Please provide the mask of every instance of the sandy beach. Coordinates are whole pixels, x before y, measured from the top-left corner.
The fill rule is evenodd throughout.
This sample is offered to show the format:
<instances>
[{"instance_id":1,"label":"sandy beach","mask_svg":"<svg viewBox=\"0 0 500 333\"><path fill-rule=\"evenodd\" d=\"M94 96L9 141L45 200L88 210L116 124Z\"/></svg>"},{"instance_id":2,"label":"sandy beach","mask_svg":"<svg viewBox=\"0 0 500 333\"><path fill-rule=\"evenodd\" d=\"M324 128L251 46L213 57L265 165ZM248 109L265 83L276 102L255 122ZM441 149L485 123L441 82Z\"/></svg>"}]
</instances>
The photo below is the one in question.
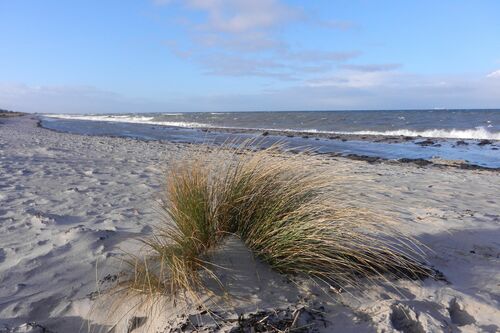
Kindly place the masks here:
<instances>
[{"instance_id":1,"label":"sandy beach","mask_svg":"<svg viewBox=\"0 0 500 333\"><path fill-rule=\"evenodd\" d=\"M0 332L75 332L91 330L97 332L176 332L189 331L224 332L236 329L241 323L237 318L258 318L259 312L272 313L279 318L298 313L305 324L321 332L500 332L500 175L499 171L477 170L385 162L374 164L340 157L318 156L325 168L332 169L343 178L345 200L353 200L360 206L397 220L399 229L413 236L426 246L430 264L444 276L441 280L410 281L404 280L392 281L396 289L388 285L370 286L360 294L326 293L307 280L293 281L268 269L236 242L226 244L231 250L224 260L243 273L238 281L226 280L228 288L237 297L232 304L221 305L217 310L220 319L208 318L196 308L169 305L157 319L139 313L125 312L111 316L95 310L96 294L112 289L121 273L120 259L124 252L136 250L139 245L134 239L152 232L151 225L160 219L155 204L162 187L164 169L184 154L189 145L99 136L87 136L54 132L37 126L37 119L31 116L4 119L0 125Z\"/></svg>"}]
</instances>

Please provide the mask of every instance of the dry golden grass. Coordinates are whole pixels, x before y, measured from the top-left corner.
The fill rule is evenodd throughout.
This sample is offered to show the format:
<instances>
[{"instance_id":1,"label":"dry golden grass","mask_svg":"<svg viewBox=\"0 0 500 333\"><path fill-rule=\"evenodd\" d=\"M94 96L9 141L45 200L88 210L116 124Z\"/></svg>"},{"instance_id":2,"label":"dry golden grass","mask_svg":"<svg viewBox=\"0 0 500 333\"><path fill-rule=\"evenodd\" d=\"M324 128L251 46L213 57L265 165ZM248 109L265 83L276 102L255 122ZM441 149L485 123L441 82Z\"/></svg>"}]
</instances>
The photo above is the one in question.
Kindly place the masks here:
<instances>
[{"instance_id":1,"label":"dry golden grass","mask_svg":"<svg viewBox=\"0 0 500 333\"><path fill-rule=\"evenodd\" d=\"M150 252L146 259L137 259L130 261L134 268L134 278L130 285L131 289L153 295L177 296L179 291L187 292L190 299L196 300L199 291L204 290L204 278L208 276L218 282L209 254L230 234L239 237L258 258L279 272L287 274L302 274L317 279L335 288L360 287L360 283L380 281L390 275L413 278L426 276L430 273L421 263L422 253L412 239L398 232L391 222L363 211L338 198L340 189L336 187L335 176L321 167L315 158L304 154L283 153L280 145L250 153L248 143L235 147L227 146L208 152L209 147L201 147L169 169L166 176L166 190L160 206L166 219L155 228L154 236L143 241Z\"/></svg>"}]
</instances>

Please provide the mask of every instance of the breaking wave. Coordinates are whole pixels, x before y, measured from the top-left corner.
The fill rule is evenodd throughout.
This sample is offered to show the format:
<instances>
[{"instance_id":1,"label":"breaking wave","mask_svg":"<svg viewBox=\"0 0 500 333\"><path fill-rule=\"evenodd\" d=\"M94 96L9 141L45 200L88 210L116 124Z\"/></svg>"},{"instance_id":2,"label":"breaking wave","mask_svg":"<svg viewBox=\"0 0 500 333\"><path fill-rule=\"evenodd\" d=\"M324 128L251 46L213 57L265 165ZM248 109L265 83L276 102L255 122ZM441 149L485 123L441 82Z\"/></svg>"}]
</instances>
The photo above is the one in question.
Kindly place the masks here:
<instances>
[{"instance_id":1,"label":"breaking wave","mask_svg":"<svg viewBox=\"0 0 500 333\"><path fill-rule=\"evenodd\" d=\"M500 140L500 133L493 133L482 127L477 127L473 129L460 130L456 129L432 129L420 131L405 129L386 131L365 131L343 132L339 132L342 134L371 135L394 136L403 136L416 137L420 136L425 137L441 138L460 139L476 139L480 140L484 139L495 140Z\"/></svg>"},{"instance_id":2,"label":"breaking wave","mask_svg":"<svg viewBox=\"0 0 500 333\"><path fill-rule=\"evenodd\" d=\"M72 120L100 121L113 122L134 123L139 124L143 124L158 125L179 127L194 128L211 127L207 124L192 122L161 121L155 119L154 117L137 116L117 115L75 115L55 114L52 115L45 115L46 117L53 118ZM176 114L165 114L168 115L178 115Z\"/></svg>"}]
</instances>

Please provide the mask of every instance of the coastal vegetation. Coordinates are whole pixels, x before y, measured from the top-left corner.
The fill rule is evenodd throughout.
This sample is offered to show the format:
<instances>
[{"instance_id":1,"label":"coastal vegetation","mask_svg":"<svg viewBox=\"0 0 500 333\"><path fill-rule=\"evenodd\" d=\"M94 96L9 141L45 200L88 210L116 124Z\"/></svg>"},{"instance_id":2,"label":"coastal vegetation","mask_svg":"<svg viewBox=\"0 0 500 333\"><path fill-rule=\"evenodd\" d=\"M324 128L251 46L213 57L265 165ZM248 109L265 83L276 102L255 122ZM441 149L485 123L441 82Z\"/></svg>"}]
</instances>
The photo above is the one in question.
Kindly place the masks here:
<instances>
[{"instance_id":1,"label":"coastal vegetation","mask_svg":"<svg viewBox=\"0 0 500 333\"><path fill-rule=\"evenodd\" d=\"M207 292L206 280L211 279L220 282L211 258L214 251L221 246L230 235L238 237L253 253L256 257L279 273L311 277L335 290L341 291L348 288L361 288L363 284L384 280L389 276L417 279L431 274L424 264L424 254L415 240L399 231L389 220L368 212L340 198L341 189L336 183L336 175L321 169L320 162L307 152L296 154L283 152L283 147L277 145L264 149L251 149L249 142L236 147L230 145L217 149L202 146L195 149L185 158L168 167L165 190L159 206L164 220L155 226L153 236L143 240L147 253L146 257L135 256L128 261L133 268L133 275L128 288L141 293L171 297L183 294L193 301L201 291Z\"/></svg>"}]
</instances>

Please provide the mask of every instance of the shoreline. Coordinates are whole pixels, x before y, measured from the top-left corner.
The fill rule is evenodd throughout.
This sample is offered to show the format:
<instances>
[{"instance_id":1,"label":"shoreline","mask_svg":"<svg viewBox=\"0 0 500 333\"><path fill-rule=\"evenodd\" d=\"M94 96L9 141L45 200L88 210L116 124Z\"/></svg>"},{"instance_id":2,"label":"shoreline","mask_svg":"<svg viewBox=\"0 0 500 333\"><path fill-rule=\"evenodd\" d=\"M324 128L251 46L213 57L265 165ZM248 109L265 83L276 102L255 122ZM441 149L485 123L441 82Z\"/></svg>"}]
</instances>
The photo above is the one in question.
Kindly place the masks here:
<instances>
[{"instance_id":1,"label":"shoreline","mask_svg":"<svg viewBox=\"0 0 500 333\"><path fill-rule=\"evenodd\" d=\"M192 130L203 132L207 132L237 134L254 134L256 138L274 135L282 137L306 136L311 139L318 138L343 141L364 141L371 142L400 143L413 141L416 144L420 144L415 140L423 140L425 146L429 145L431 146L440 142L450 141L450 139L438 138L416 137L391 137L368 135L361 135L341 134L334 136L322 133L292 132L274 131L270 130L268 131L246 130L222 128L212 127L214 128L193 128ZM391 159L382 157L357 154L345 154L333 152L317 152L317 154L328 156L335 158L343 158L364 161L368 163L376 163L413 164L422 167L428 166L441 168L445 167L472 170L482 170L494 172L500 172L500 167L487 167L460 160L431 159L417 158L409 158ZM67 131L54 129L43 126L43 120L37 115L37 126L50 131L75 135L92 136L101 136L117 138L131 138L135 140L149 141L168 142L168 140L155 139L150 140L139 137L128 137L116 135L86 134L74 133ZM492 145L500 145L500 141L490 140ZM470 139L469 141L478 141L474 144L479 144L484 140L474 140ZM181 143L188 144L198 144L187 141ZM466 142L461 139L456 142Z\"/></svg>"}]
</instances>

